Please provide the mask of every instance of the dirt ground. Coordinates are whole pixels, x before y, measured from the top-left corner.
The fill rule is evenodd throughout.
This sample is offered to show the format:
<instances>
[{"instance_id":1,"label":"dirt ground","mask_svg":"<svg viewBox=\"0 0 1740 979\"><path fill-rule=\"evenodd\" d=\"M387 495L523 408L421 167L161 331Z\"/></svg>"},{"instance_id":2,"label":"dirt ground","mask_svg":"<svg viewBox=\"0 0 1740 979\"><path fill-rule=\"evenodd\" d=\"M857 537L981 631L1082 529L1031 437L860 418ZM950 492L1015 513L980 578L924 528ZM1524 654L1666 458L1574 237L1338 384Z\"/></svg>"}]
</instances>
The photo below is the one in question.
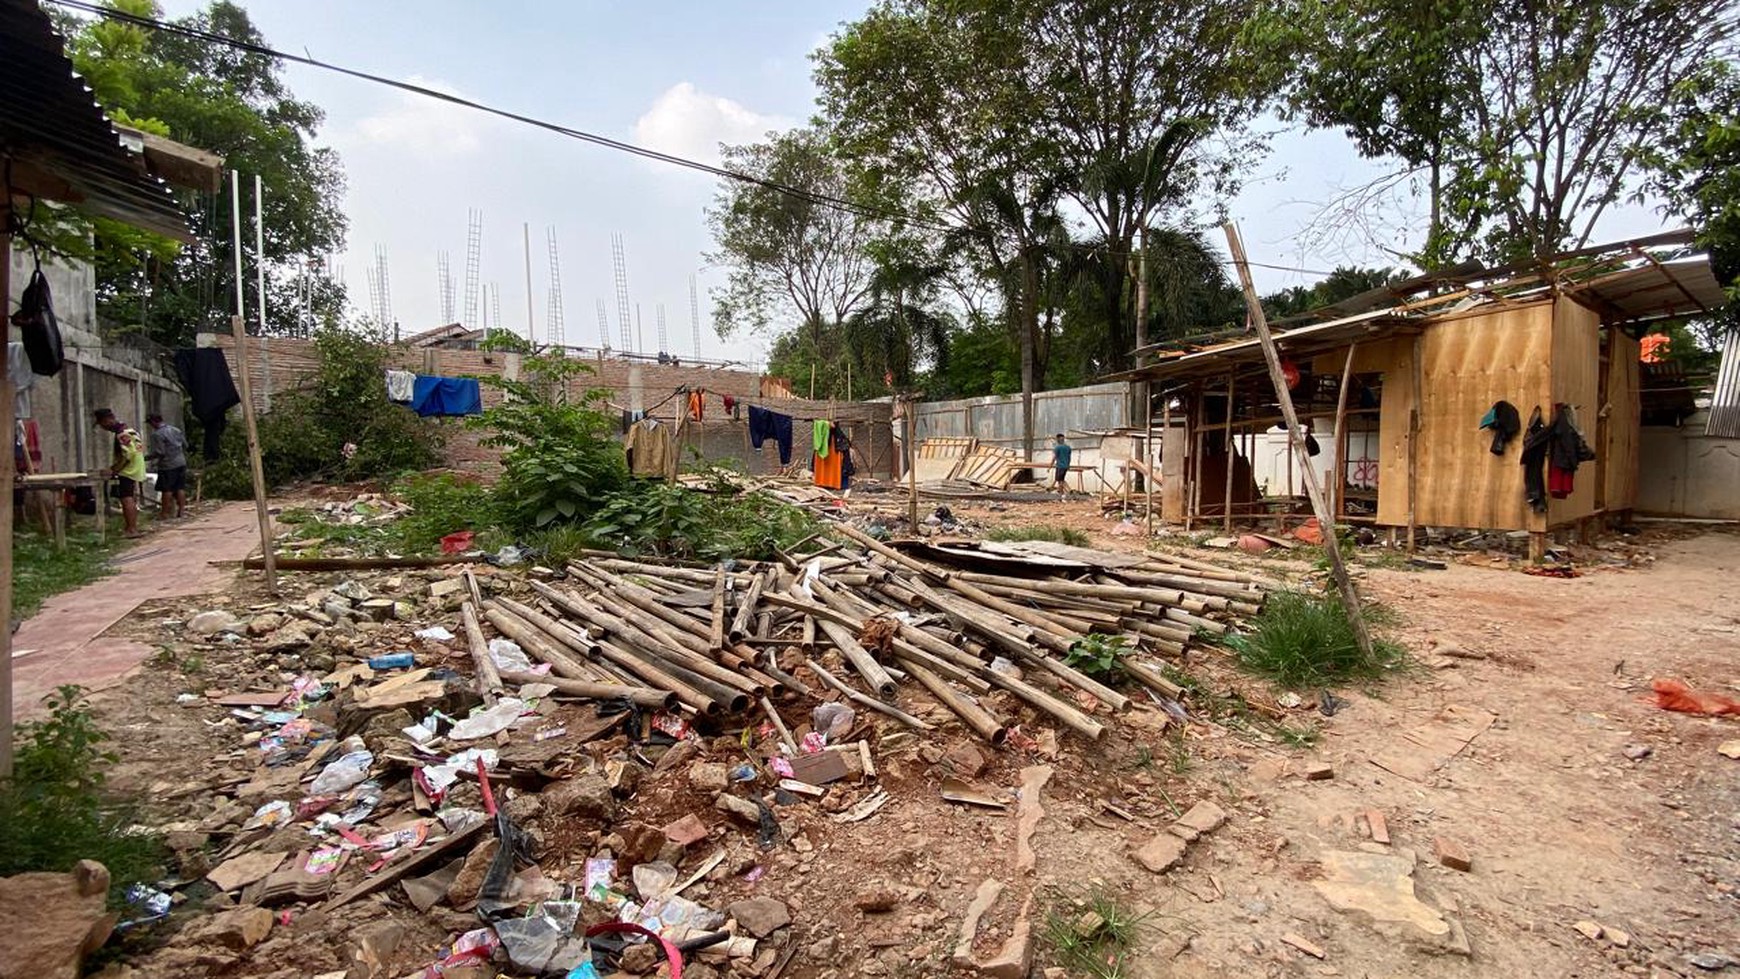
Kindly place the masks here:
<instances>
[{"instance_id":1,"label":"dirt ground","mask_svg":"<svg viewBox=\"0 0 1740 979\"><path fill-rule=\"evenodd\" d=\"M793 840L769 852L718 814L679 771L648 774L613 824L535 818L544 877L575 881L583 861L634 823L656 827L694 811L714 829L682 862L683 873L720 849L727 859L688 895L713 908L747 896L775 896L791 908L794 954L784 977L946 976L964 910L987 877L1010 886L991 911L991 944L1015 924L1025 895L1036 934L1049 914L1074 914L1071 900L1092 891L1112 895L1146 915L1125 976L1562 976L1707 974L1687 956L1739 956L1740 764L1715 749L1740 733L1740 722L1661 712L1648 699L1652 677L1680 677L1696 689L1734 693L1740 626L1740 533L1654 531L1636 543L1656 556L1649 566L1554 580L1452 562L1447 570L1364 570L1363 589L1396 612L1415 667L1371 690L1334 690L1348 705L1325 718L1312 690L1282 719L1288 730L1317 732L1312 745L1291 748L1272 728L1198 716L1177 735L1147 709L1115 722L1097 745L1059 731L1056 759L1012 750L991 753L979 783L1012 791L1027 768L1050 763L1030 875L1017 866L1017 806L985 811L940 800L941 779L960 769L967 736L956 725L922 736L886 728L872 738L880 785L892 799L870 819L846 824L828 818L873 791L864 784L779 809ZM208 704L177 705L178 695L288 679L305 666L238 649L177 647L171 624L214 604L240 611L266 598L242 581L214 600L146 605L115 632L170 647L130 682L93 699L125 758L116 785L150 793L156 818L195 827L231 802L208 787L238 781L255 764L236 727ZM387 920L405 927L396 949L372 976L411 975L476 917L443 909L417 915L394 890L329 913L291 909L266 941L246 952L188 944L170 925L131 940L133 976L305 976L349 968L361 935ZM1454 923L1449 938L1332 907L1319 888L1343 852L1412 856L1412 882L1426 907ZM970 524L1069 524L1108 549L1140 549L1144 539L1113 533L1115 522L1081 499L1052 503L941 502ZM1491 713L1492 725L1436 770L1414 780L1373 764L1374 755L1421 753L1402 738L1447 711ZM1227 825L1201 838L1168 874L1150 874L1130 854L1203 799L1227 811ZM1218 651L1185 666L1209 689L1271 704L1275 692L1238 674ZM1297 578L1308 562L1193 549L1193 555ZM1472 861L1466 873L1440 865L1433 850L1439 836L1461 843ZM405 647L391 628L358 637L354 655ZM731 730L706 746L707 760L736 762ZM895 894L891 912L860 912L858 899L883 890ZM1363 811L1382 813L1391 842L1373 842ZM338 576L299 575L292 590L309 590ZM1307 781L1298 772L1326 761L1334 777ZM1055 962L1040 940L1034 974ZM949 716L914 697L920 717ZM745 960L719 974L757 975ZM1585 937L1578 922L1598 924L1602 938ZM1109 814L1108 797L1132 820Z\"/></svg>"}]
</instances>

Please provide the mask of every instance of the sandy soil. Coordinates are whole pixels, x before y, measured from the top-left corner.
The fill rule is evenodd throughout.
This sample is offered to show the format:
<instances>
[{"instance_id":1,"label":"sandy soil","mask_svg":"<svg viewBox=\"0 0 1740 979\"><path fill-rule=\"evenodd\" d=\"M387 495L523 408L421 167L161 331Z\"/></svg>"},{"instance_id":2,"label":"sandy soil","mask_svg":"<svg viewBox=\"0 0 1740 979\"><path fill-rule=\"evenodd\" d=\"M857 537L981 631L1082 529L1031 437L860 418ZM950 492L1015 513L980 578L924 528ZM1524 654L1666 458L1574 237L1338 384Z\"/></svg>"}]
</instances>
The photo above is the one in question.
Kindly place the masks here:
<instances>
[{"instance_id":1,"label":"sandy soil","mask_svg":"<svg viewBox=\"0 0 1740 979\"><path fill-rule=\"evenodd\" d=\"M1015 865L1016 811L985 811L943 803L937 788L957 764L945 754L968 740L955 726L921 738L885 729L875 745L881 783L893 799L869 821L843 825L827 817L871 791L849 786L822 803L800 802L780 812L802 843L762 853L749 835L713 812L680 771L648 776L615 825L545 820L540 865L549 878L571 880L608 834L636 822L656 827L694 811L715 827L711 841L692 848L685 870L722 847L728 859L690 895L715 908L749 895L775 896L790 905L798 951L785 977L945 976L965 905L987 876L1013 886L992 911L992 932L1006 934L1030 890L1034 924L1088 890L1103 890L1149 914L1127 975L1564 976L1701 973L1685 957L1702 951L1740 955L1740 917L1735 904L1740 763L1715 753L1740 724L1662 712L1647 701L1651 677L1679 676L1698 688L1733 692L1740 641L1740 534L1655 535L1653 565L1559 581L1458 564L1441 571L1366 570L1363 587L1395 610L1418 667L1370 691L1337 690L1351 705L1327 719L1306 703L1286 716L1288 727L1319 732L1311 748L1290 748L1260 727L1202 718L1181 733L1164 733L1152 710L1118 722L1097 746L1063 735L1035 839L1038 871L1029 877ZM94 699L126 758L116 784L152 793L160 820L198 822L232 802L198 786L236 778L254 764L216 708L176 706L177 694L229 688L299 668L242 650L177 648L124 686ZM405 935L379 975L403 975L431 961L444 941L476 920L450 910L416 915L397 893L365 899L331 915L297 911L262 944L245 953L187 945L171 927L136 946L136 975L304 976L348 967L359 934L388 920L405 925ZM1330 906L1316 888L1332 853L1365 849L1418 854L1413 877L1423 900L1461 923L1468 949ZM1492 713L1495 723L1437 771L1416 782L1377 767L1370 760L1449 706ZM1093 502L946 505L976 523L1062 523L1086 530L1100 547L1139 548L1142 539L1115 535ZM1229 824L1194 844L1181 865L1160 877L1134 863L1129 854L1197 800L1213 800L1230 814ZM1216 654L1189 665L1208 689L1266 702L1272 695ZM173 646L166 624L199 609L186 602L146 606L116 631ZM994 754L979 782L1012 790L1023 768L1048 759L1008 751ZM1304 574L1307 563L1196 550L1200 558L1257 564L1272 574ZM1469 873L1438 865L1432 851L1436 837L1454 837L1473 858ZM1386 847L1363 837L1355 812L1383 812L1393 841ZM1627 947L1585 937L1572 927L1585 919L1626 934ZM899 894L893 912L865 914L855 899L882 889ZM217 600L242 610L265 597L241 582ZM391 630L363 638L355 655L405 646ZM1334 778L1307 782L1293 773L1318 760L1333 765ZM1289 932L1322 948L1321 961L1281 941ZM735 761L731 740L710 743L708 760ZM1100 806L1109 795L1136 819L1126 823ZM946 716L913 697L920 716ZM1651 753L1631 761L1624 750L1637 744ZM1051 961L1041 943L1035 974Z\"/></svg>"}]
</instances>

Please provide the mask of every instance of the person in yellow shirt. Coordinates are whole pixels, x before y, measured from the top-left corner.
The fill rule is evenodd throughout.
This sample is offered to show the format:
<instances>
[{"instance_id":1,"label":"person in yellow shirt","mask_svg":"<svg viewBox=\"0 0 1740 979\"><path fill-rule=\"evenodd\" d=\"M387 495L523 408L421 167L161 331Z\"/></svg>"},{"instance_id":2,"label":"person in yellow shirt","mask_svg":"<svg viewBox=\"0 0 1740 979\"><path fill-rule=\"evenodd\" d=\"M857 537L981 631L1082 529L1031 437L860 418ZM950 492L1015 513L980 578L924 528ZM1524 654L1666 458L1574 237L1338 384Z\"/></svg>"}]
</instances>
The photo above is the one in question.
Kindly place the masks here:
<instances>
[{"instance_id":1,"label":"person in yellow shirt","mask_svg":"<svg viewBox=\"0 0 1740 979\"><path fill-rule=\"evenodd\" d=\"M125 536L130 538L140 536L138 529L138 497L146 476L146 453L143 439L138 432L119 420L111 409L102 408L93 413L97 427L114 434L114 446L109 474L118 482L117 496L120 500L123 514Z\"/></svg>"}]
</instances>

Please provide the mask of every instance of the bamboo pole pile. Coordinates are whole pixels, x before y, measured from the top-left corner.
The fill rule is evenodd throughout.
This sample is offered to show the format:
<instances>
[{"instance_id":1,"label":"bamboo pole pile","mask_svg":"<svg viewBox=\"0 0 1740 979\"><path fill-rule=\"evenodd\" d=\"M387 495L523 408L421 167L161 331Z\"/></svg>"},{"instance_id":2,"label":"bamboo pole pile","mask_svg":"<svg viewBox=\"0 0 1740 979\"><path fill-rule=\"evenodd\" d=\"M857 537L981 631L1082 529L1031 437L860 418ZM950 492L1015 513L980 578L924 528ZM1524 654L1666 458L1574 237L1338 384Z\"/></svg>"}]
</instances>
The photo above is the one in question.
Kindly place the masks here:
<instances>
[{"instance_id":1,"label":"bamboo pole pile","mask_svg":"<svg viewBox=\"0 0 1740 979\"><path fill-rule=\"evenodd\" d=\"M765 715L787 740L790 732L776 705L833 694L908 727L929 731L940 712L918 709L912 698L921 690L977 736L995 745L1004 742L1022 706L1093 741L1132 698L1066 662L1072 646L1090 633L1124 637L1124 691L1147 689L1175 699L1182 691L1161 673L1159 660L1180 658L1199 634L1219 634L1260 609L1267 583L1205 562L1158 552L1063 567L1016 561L1008 574L945 566L872 539L849 525L838 524L832 541L818 539L767 564L708 568L652 563L598 553L568 567L566 582L531 581L531 596L486 598L475 614L467 603L466 629L484 688L535 679L522 673L501 677L488 668L480 628L485 622L550 669L549 681L560 694L593 699L623 698L648 708L669 707L697 716Z\"/></svg>"}]
</instances>

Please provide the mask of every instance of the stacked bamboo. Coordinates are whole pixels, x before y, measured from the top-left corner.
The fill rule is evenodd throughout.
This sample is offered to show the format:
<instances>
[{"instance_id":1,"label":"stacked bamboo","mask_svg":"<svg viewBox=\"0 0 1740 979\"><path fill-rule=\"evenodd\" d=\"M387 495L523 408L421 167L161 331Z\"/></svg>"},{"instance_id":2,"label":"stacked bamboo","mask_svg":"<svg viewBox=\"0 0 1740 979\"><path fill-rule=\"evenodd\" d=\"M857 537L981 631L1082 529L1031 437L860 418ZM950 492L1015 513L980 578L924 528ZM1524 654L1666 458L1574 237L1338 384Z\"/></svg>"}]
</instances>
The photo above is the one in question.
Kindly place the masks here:
<instances>
[{"instance_id":1,"label":"stacked bamboo","mask_svg":"<svg viewBox=\"0 0 1740 979\"><path fill-rule=\"evenodd\" d=\"M731 570L648 563L599 554L568 567L569 580L556 584L534 581L527 602L498 596L461 610L484 696L499 695L502 681L528 682L539 677L496 674L480 628L485 622L551 668L548 680L561 694L594 699L625 698L640 705L714 717L760 709L784 732L775 701L818 697L827 690L915 729L932 726L901 706L903 681L913 681L981 738L1001 744L1011 727L985 695L996 688L1090 740L1102 736L1105 718L1125 708L1129 697L1065 663L1066 653L1087 633L1122 635L1128 641L1123 673L1159 694L1175 698L1182 692L1159 672L1155 657L1180 657L1198 633L1218 634L1261 607L1264 583L1204 562L1154 552L1133 567L1116 560L1077 576L1019 577L955 569L913 557L843 524L834 528L836 540L802 555L781 553L779 562ZM828 649L838 652L839 666L824 665ZM1019 670L992 665L1005 658Z\"/></svg>"}]
</instances>

